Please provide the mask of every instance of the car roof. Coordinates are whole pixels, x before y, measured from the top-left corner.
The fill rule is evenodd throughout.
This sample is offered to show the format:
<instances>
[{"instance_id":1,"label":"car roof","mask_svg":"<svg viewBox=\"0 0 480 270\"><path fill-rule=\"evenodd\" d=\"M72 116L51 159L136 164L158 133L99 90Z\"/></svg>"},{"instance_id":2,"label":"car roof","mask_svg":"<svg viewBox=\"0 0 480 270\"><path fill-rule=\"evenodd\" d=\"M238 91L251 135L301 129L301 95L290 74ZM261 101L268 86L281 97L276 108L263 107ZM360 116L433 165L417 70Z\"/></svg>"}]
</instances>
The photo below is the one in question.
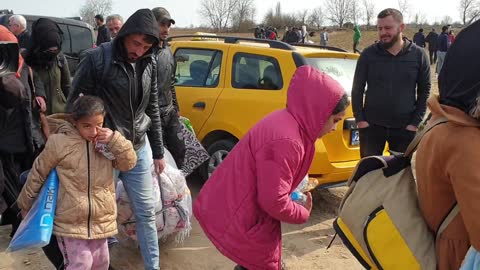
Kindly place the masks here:
<instances>
[{"instance_id":1,"label":"car roof","mask_svg":"<svg viewBox=\"0 0 480 270\"><path fill-rule=\"evenodd\" d=\"M286 45L284 49L275 48L271 48L270 45L263 40L259 40L259 42L253 39L240 40L236 43L228 43L220 39L214 40L206 38L204 39L195 38L189 39L175 39L175 37L172 37L175 43L183 44L200 43L204 44L205 43L210 44L213 46L221 46L228 45L233 46L248 47L252 47L252 46L269 50L279 50L287 52L296 52L306 57L318 57L322 56L325 57L344 58L357 59L359 55L349 52L345 51L341 49L332 47L312 46L306 46L299 44L295 45L291 45L285 44ZM291 49L286 49L288 45ZM213 38L217 38L214 35Z\"/></svg>"},{"instance_id":2,"label":"car roof","mask_svg":"<svg viewBox=\"0 0 480 270\"><path fill-rule=\"evenodd\" d=\"M0 24L4 24L8 22L8 18L13 15L21 15L25 17L27 21L35 21L39 19L40 18L46 18L50 19L55 22L61 24L65 24L77 26L87 28L93 29L93 27L89 24L85 22L77 20L66 18L55 17L39 15L16 14L3 14L5 15L0 15Z\"/></svg>"}]
</instances>

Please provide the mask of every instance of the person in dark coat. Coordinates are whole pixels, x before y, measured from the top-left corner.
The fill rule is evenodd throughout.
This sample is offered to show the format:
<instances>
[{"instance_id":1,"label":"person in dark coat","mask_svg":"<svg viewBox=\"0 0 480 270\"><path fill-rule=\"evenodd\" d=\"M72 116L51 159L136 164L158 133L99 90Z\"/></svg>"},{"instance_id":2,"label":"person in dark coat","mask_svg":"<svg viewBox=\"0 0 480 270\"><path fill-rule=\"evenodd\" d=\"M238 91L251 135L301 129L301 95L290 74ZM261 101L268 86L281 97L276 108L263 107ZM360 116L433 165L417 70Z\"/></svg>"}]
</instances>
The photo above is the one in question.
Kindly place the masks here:
<instances>
[{"instance_id":1,"label":"person in dark coat","mask_svg":"<svg viewBox=\"0 0 480 270\"><path fill-rule=\"evenodd\" d=\"M175 20L172 19L170 14L164 7L158 7L151 10L159 26L159 34L160 42L156 52L157 68L157 79L159 99L159 107L161 115L163 135L165 144L175 160L178 168L182 168L185 157L185 146L182 134L181 124L179 118L179 108L176 96L175 86L175 75L176 63L172 52L167 40L171 25L175 24Z\"/></svg>"},{"instance_id":2,"label":"person in dark coat","mask_svg":"<svg viewBox=\"0 0 480 270\"><path fill-rule=\"evenodd\" d=\"M20 49L26 49L29 47L30 43L30 33L27 29L27 22L25 18L21 15L19 15L15 14L10 17L9 20L8 28L17 38Z\"/></svg>"},{"instance_id":3,"label":"person in dark coat","mask_svg":"<svg viewBox=\"0 0 480 270\"><path fill-rule=\"evenodd\" d=\"M46 109L45 92L41 80L32 76L31 69L25 62L22 56L18 55L18 71L14 74L8 74L0 78L0 212L3 224L12 224L12 237L21 221L18 215L19 211L15 203L20 189L18 180L20 173L31 168L34 160L44 147L46 135L42 131L41 118ZM6 28L0 25L0 42L5 41L17 43L17 38ZM55 268L60 269L59 264Z\"/></svg>"},{"instance_id":4,"label":"person in dark coat","mask_svg":"<svg viewBox=\"0 0 480 270\"><path fill-rule=\"evenodd\" d=\"M420 28L418 32L414 35L413 40L414 43L418 46L422 48L426 47L425 46L425 42L424 29L422 28Z\"/></svg>"},{"instance_id":5,"label":"person in dark coat","mask_svg":"<svg viewBox=\"0 0 480 270\"><path fill-rule=\"evenodd\" d=\"M427 36L425 40L428 44L429 56L430 62L431 64L435 64L437 60L437 49L438 35L435 30L436 29L432 29L432 30Z\"/></svg>"},{"instance_id":6,"label":"person in dark coat","mask_svg":"<svg viewBox=\"0 0 480 270\"><path fill-rule=\"evenodd\" d=\"M71 85L71 78L67 60L65 56L61 53L63 33L58 24L51 20L46 18L41 18L33 23L32 27L31 46L27 51L25 57L25 61L33 70L34 76L40 78L43 83L45 90L47 106L47 115L55 113L62 113L65 111L66 99L70 91Z\"/></svg>"},{"instance_id":7,"label":"person in dark coat","mask_svg":"<svg viewBox=\"0 0 480 270\"><path fill-rule=\"evenodd\" d=\"M97 25L97 37L96 44L97 46L105 42L109 42L111 39L104 21L104 17L102 15L98 14L95 17L95 21Z\"/></svg>"}]
</instances>

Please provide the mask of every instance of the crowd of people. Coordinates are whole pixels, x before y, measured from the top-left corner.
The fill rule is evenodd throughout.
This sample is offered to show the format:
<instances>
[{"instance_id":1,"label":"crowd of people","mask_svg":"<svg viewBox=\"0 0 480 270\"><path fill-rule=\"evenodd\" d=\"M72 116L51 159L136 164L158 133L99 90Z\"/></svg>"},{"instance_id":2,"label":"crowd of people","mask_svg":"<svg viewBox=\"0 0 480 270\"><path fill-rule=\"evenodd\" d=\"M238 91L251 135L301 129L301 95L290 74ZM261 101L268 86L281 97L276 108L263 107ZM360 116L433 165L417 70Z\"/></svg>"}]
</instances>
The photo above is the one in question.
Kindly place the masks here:
<instances>
[{"instance_id":1,"label":"crowd of people","mask_svg":"<svg viewBox=\"0 0 480 270\"><path fill-rule=\"evenodd\" d=\"M426 37L425 37L423 28L420 28L418 32L413 36L413 42L418 46L422 48L426 48L426 43L428 43L429 58L432 65L436 65L436 74L440 74L445 58L446 54L448 50L452 45L455 40L455 36L454 32L451 28L451 25L447 25L442 27L442 31L439 35L433 27Z\"/></svg>"},{"instance_id":2,"label":"crowd of people","mask_svg":"<svg viewBox=\"0 0 480 270\"><path fill-rule=\"evenodd\" d=\"M54 21L41 17L33 24L31 33L26 32L24 18L17 15L11 16L9 29L0 25L0 40L19 43L18 72L0 78L0 195L0 212L11 219L14 233L19 221L30 209L49 172L57 167L60 186L52 240L43 250L56 269L109 269L109 250L118 243L114 183L120 177L131 201L136 221L137 238L145 269L159 269L160 258L157 234L151 166L158 175L165 169L165 148L171 151L179 168L185 160L185 143L179 134L179 109L175 92L175 60L166 40L175 21L165 8L139 9L125 21L118 15L96 16L98 30L97 47L84 52L72 82L62 51L62 31ZM450 121L431 130L419 146L417 160L417 175L420 206L429 227L434 233L453 203L458 202L461 213L437 240L438 270L458 269L470 245L480 250L478 215L478 182L475 164L477 135L480 125L478 59L480 21L462 31L455 42L448 37L446 26L438 38L429 35L425 40L438 51L439 95L431 95L430 62L419 35L412 42L403 36L405 26L401 12L387 8L377 15L379 41L361 51L353 81L351 103L360 134L360 156L382 155L387 142L392 153L404 153L425 117L428 105L432 118L445 117ZM335 130L345 116L350 100L342 86L326 74L310 66L302 66L297 69L289 85L286 108L272 113L256 124L239 142L202 188L194 204L194 214L207 236L222 254L238 264L234 269L283 269L281 222L300 224L308 220L313 204L310 192L304 205L294 202L290 195L307 175L313 159L316 140ZM283 38L288 43L304 43L308 41L306 28L290 27ZM262 32L256 38L279 39L276 30L271 27ZM356 53L361 34L357 26L353 39ZM325 28L320 39L323 46L328 46L328 32ZM99 150L99 145L106 145L109 155ZM18 180L23 171L27 181Z\"/></svg>"}]
</instances>

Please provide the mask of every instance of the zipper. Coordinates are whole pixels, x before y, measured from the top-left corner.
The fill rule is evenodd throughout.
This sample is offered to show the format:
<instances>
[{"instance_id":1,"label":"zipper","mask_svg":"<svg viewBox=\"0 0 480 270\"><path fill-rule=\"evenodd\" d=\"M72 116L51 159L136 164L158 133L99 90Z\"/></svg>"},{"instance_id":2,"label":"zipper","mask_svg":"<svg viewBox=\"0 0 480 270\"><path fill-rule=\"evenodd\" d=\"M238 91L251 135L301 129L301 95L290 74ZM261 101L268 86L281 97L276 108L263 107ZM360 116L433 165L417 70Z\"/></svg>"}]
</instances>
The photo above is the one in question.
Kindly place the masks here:
<instances>
[{"instance_id":1,"label":"zipper","mask_svg":"<svg viewBox=\"0 0 480 270\"><path fill-rule=\"evenodd\" d=\"M88 238L90 239L91 235L91 231L90 233L91 227L91 197L90 195L91 191L91 187L90 168L90 156L89 147L89 143L87 140L86 144L87 152L87 187L88 205L88 209L87 224Z\"/></svg>"},{"instance_id":2,"label":"zipper","mask_svg":"<svg viewBox=\"0 0 480 270\"><path fill-rule=\"evenodd\" d=\"M378 270L383 270L383 269L372 250L368 241L367 233L367 229L370 223L377 215L377 214L383 210L385 209L383 208L385 207L381 206L377 208L370 214L365 222L363 232L364 241L366 245L368 252L373 261L373 263L377 266Z\"/></svg>"},{"instance_id":3,"label":"zipper","mask_svg":"<svg viewBox=\"0 0 480 270\"><path fill-rule=\"evenodd\" d=\"M133 108L132 95L132 90L131 92L132 84L132 80L130 75L125 66L126 65L122 63L121 66L125 73L126 73L129 80L129 103L131 112L132 120L132 145L135 145L135 116ZM135 68L134 70L134 77L135 75Z\"/></svg>"}]
</instances>

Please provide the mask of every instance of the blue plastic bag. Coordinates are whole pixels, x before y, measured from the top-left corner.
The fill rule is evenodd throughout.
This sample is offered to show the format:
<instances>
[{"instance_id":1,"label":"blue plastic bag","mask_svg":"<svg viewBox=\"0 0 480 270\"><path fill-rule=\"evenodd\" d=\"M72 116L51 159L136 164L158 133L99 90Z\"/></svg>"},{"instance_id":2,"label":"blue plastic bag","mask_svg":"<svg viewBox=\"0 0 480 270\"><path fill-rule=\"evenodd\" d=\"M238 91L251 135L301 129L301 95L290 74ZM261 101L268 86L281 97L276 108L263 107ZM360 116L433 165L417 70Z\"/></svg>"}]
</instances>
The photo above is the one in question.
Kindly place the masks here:
<instances>
[{"instance_id":1,"label":"blue plastic bag","mask_svg":"<svg viewBox=\"0 0 480 270\"><path fill-rule=\"evenodd\" d=\"M42 247L47 245L50 241L53 229L53 223L55 214L58 192L58 176L55 168L50 173L33 205L20 225L9 245L6 252L10 252L22 249Z\"/></svg>"},{"instance_id":2,"label":"blue plastic bag","mask_svg":"<svg viewBox=\"0 0 480 270\"><path fill-rule=\"evenodd\" d=\"M460 269L461 270L479 270L480 268L480 253L471 246L466 256Z\"/></svg>"}]
</instances>

